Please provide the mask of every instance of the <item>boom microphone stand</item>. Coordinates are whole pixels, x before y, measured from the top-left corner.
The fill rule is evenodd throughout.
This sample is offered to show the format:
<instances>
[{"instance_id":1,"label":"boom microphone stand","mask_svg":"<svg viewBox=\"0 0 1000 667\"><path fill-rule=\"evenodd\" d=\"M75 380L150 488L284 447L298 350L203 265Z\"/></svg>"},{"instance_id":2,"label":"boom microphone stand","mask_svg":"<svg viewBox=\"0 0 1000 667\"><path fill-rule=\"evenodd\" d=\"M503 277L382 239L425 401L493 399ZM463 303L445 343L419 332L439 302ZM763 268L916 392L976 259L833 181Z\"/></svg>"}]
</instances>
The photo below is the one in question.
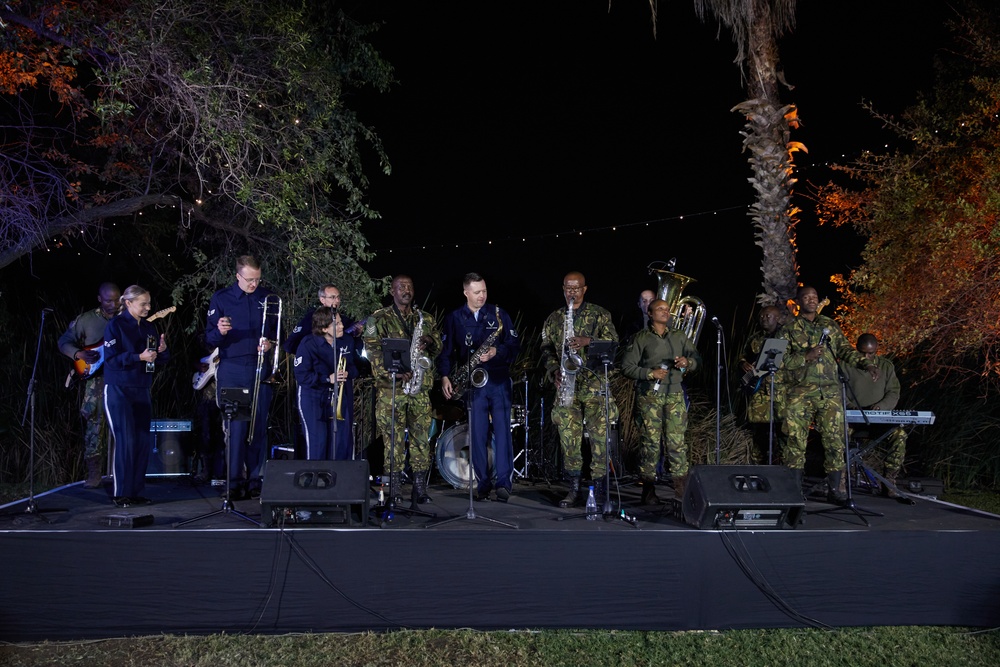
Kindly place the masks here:
<instances>
[{"instance_id":1,"label":"boom microphone stand","mask_svg":"<svg viewBox=\"0 0 1000 667\"><path fill-rule=\"evenodd\" d=\"M238 511L232 503L231 497L232 459L230 455L231 439L231 425L233 421L251 421L251 390L244 388L220 388L220 402L224 419L223 424L224 432L226 463L226 489L223 498L222 507L218 510L174 524L175 528L222 514L235 516L259 527L261 523Z\"/></svg>"},{"instance_id":2,"label":"boom microphone stand","mask_svg":"<svg viewBox=\"0 0 1000 667\"><path fill-rule=\"evenodd\" d=\"M37 505L34 495L35 461L35 378L38 365L46 314L53 312L51 308L43 308L41 315L41 320L36 347L35 358L30 379L28 384L25 411L22 416L21 425L24 426L25 418L30 416L29 423L30 436L29 441L29 495L24 513L28 515L36 516L50 523L52 522L43 514L53 512L67 512L66 508L52 509L40 509Z\"/></svg>"},{"instance_id":3,"label":"boom microphone stand","mask_svg":"<svg viewBox=\"0 0 1000 667\"><path fill-rule=\"evenodd\" d=\"M485 516L476 514L474 507L473 485L476 480L475 469L472 461L475 444L473 425L474 420L471 414L471 409L474 404L476 387L472 382L472 360L475 349L472 344L471 334L466 336L466 344L468 348L467 371L466 376L469 380L468 391L468 405L470 409L470 415L468 423L469 428L468 433L470 458L468 487L469 495L469 505L465 516L455 516L424 527L432 528L451 523L458 520L465 519L472 521L481 520L517 530L518 525L505 522Z\"/></svg>"},{"instance_id":4,"label":"boom microphone stand","mask_svg":"<svg viewBox=\"0 0 1000 667\"><path fill-rule=\"evenodd\" d=\"M883 514L860 508L855 504L850 481L850 474L849 429L846 412L847 398L847 392L849 388L849 381L847 375L843 370L839 358L837 361L838 378L841 383L841 395L843 418L844 456L844 474L846 478L845 486L846 492L846 499L843 505L810 512L808 514L831 514L843 510L852 511L867 527L871 527L865 516L882 517ZM826 343L829 347L829 339Z\"/></svg>"},{"instance_id":5,"label":"boom microphone stand","mask_svg":"<svg viewBox=\"0 0 1000 667\"><path fill-rule=\"evenodd\" d=\"M715 406L716 410L716 465L721 464L721 395L722 373L722 327L717 317L713 316L712 321L716 327L717 331L716 352L716 402Z\"/></svg>"}]
</instances>

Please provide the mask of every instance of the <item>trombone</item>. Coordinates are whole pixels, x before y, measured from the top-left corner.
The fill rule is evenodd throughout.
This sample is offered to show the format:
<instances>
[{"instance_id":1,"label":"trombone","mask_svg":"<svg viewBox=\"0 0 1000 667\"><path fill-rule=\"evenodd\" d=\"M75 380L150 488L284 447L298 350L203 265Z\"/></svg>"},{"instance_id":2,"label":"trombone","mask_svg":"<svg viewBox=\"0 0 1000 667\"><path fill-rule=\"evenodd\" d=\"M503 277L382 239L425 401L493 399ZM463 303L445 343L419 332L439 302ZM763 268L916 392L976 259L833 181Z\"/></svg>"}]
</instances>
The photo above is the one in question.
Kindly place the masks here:
<instances>
[{"instance_id":1,"label":"trombone","mask_svg":"<svg viewBox=\"0 0 1000 667\"><path fill-rule=\"evenodd\" d=\"M282 305L282 301L280 297L274 294L268 294L263 301L263 312L253 390L252 395L251 411L247 443L251 443L254 435L258 406L259 393L261 382L274 383L280 381L274 379L278 369L278 344L280 340ZM271 370L271 376L266 380L262 380L262 376L265 360L264 342L270 341L273 354L273 362ZM275 333L275 338L272 342L267 336L269 319L273 319L275 323L271 328Z\"/></svg>"}]
</instances>

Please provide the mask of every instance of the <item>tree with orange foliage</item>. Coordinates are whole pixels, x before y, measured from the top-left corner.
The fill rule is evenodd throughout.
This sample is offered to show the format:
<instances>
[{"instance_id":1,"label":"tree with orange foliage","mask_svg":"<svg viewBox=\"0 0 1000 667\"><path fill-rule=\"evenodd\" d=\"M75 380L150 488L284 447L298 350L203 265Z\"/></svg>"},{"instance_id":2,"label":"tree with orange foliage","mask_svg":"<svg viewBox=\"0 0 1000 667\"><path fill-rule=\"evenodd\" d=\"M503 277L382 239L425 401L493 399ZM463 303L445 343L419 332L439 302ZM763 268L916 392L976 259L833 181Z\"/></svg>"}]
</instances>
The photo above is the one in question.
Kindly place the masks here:
<instances>
[{"instance_id":1,"label":"tree with orange foliage","mask_svg":"<svg viewBox=\"0 0 1000 667\"><path fill-rule=\"evenodd\" d=\"M206 293L206 286L229 281L233 256L249 251L274 268L272 278L306 286L333 281L351 294L358 309L374 309L382 289L359 265L372 256L360 228L362 220L378 217L367 203L367 158L386 174L390 169L379 139L349 105L350 96L366 88L383 93L392 81L392 70L366 40L372 28L358 24L343 13L336 2L306 3L294 0L8 0L0 6L0 269L30 252L67 237L94 244L110 221L157 220L158 230L136 235L146 246L134 250L154 255L165 232L172 233L195 268L184 267L173 298Z\"/></svg>"},{"instance_id":2,"label":"tree with orange foliage","mask_svg":"<svg viewBox=\"0 0 1000 667\"><path fill-rule=\"evenodd\" d=\"M818 205L821 222L850 225L867 238L861 265L847 275L833 277L844 300L839 310L845 333L852 338L863 332L874 332L886 353L910 357L927 377L977 374L995 383L1000 382L1000 79L1000 45L995 41L996 29L988 16L971 11L953 26L965 49L940 58L938 83L932 93L898 119L879 117L908 143L910 148L886 155L866 154L855 164L839 168L853 180L849 185L830 183L819 190Z\"/></svg>"}]
</instances>

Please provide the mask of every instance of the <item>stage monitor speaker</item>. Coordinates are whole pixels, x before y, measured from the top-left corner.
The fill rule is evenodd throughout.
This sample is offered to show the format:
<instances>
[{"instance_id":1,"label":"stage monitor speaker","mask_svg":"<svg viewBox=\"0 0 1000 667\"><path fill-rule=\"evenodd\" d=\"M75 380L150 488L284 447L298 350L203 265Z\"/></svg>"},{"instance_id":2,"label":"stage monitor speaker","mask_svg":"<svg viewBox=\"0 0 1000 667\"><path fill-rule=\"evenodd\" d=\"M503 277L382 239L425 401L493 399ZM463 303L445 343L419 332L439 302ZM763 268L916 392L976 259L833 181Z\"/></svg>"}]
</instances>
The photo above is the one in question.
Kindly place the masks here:
<instances>
[{"instance_id":1,"label":"stage monitor speaker","mask_svg":"<svg viewBox=\"0 0 1000 667\"><path fill-rule=\"evenodd\" d=\"M698 465L691 468L682 501L682 513L685 522L701 529L779 529L787 527L795 528L804 510L804 501L793 471L784 466L712 465Z\"/></svg>"},{"instance_id":2,"label":"stage monitor speaker","mask_svg":"<svg viewBox=\"0 0 1000 667\"><path fill-rule=\"evenodd\" d=\"M271 459L265 462L261 492L261 521L264 526L326 526L335 525L361 527L368 526L370 489L368 460L343 461L325 460L318 461Z\"/></svg>"}]
</instances>

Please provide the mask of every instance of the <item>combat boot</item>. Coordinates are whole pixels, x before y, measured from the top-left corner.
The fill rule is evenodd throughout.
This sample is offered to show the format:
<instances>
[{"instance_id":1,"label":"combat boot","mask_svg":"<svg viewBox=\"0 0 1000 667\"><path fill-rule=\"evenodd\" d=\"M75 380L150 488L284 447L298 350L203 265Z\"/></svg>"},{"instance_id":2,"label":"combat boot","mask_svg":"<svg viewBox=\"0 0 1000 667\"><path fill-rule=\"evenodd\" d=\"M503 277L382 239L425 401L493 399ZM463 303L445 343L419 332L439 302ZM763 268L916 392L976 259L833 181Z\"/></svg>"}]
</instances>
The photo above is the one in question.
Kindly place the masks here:
<instances>
[{"instance_id":1,"label":"combat boot","mask_svg":"<svg viewBox=\"0 0 1000 667\"><path fill-rule=\"evenodd\" d=\"M413 472L413 484L411 496L411 501L415 504L425 504L432 501L432 498L428 495L426 487L428 471L422 470Z\"/></svg>"},{"instance_id":2,"label":"combat boot","mask_svg":"<svg viewBox=\"0 0 1000 667\"><path fill-rule=\"evenodd\" d=\"M570 477L570 484L567 495L558 503L560 508L567 508L579 505L580 493L580 475L574 475Z\"/></svg>"},{"instance_id":3,"label":"combat boot","mask_svg":"<svg viewBox=\"0 0 1000 667\"><path fill-rule=\"evenodd\" d=\"M885 475L886 484L884 484L885 497L896 499L900 498L900 494L896 491L896 473L892 472Z\"/></svg>"},{"instance_id":4,"label":"combat boot","mask_svg":"<svg viewBox=\"0 0 1000 667\"><path fill-rule=\"evenodd\" d=\"M662 504L662 500L657 496L655 488L655 480L652 478L642 479L642 493L640 501L640 505L658 505Z\"/></svg>"},{"instance_id":5,"label":"combat boot","mask_svg":"<svg viewBox=\"0 0 1000 667\"><path fill-rule=\"evenodd\" d=\"M100 487L102 483L101 456L86 457L85 462L87 470L87 478L84 483L84 488L89 489L94 489Z\"/></svg>"},{"instance_id":6,"label":"combat boot","mask_svg":"<svg viewBox=\"0 0 1000 667\"><path fill-rule=\"evenodd\" d=\"M835 504L842 505L847 501L845 493L841 491L842 470L836 470L838 471L828 472L826 478L828 487L827 496L828 501Z\"/></svg>"}]
</instances>

